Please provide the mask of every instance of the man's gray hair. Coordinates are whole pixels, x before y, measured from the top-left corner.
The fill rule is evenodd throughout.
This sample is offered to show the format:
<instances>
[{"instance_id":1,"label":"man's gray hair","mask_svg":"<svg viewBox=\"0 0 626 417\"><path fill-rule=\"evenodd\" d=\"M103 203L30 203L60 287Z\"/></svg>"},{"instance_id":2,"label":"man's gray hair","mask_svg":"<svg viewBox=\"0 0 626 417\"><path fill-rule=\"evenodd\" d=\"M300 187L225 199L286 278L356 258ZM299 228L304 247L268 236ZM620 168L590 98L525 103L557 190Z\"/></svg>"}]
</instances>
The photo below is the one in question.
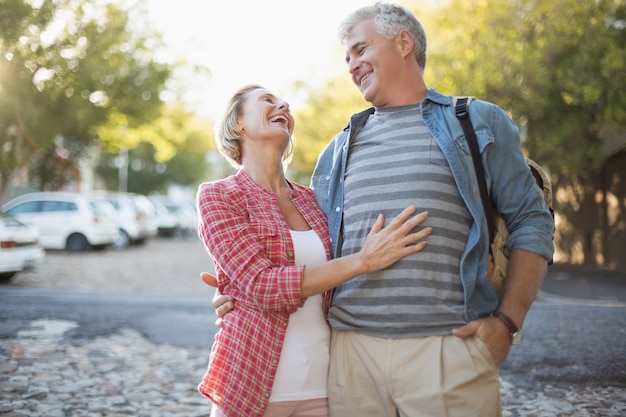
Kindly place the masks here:
<instances>
[{"instance_id":1,"label":"man's gray hair","mask_svg":"<svg viewBox=\"0 0 626 417\"><path fill-rule=\"evenodd\" d=\"M382 36L388 39L391 39L398 35L402 30L407 30L413 37L415 46L414 53L418 64L425 69L426 61L427 39L425 31L422 25L412 12L402 6L389 3L379 2L373 5L360 8L347 17L340 26L339 31L340 42L345 43L355 25L360 22L367 19L373 18L377 32Z\"/></svg>"}]
</instances>

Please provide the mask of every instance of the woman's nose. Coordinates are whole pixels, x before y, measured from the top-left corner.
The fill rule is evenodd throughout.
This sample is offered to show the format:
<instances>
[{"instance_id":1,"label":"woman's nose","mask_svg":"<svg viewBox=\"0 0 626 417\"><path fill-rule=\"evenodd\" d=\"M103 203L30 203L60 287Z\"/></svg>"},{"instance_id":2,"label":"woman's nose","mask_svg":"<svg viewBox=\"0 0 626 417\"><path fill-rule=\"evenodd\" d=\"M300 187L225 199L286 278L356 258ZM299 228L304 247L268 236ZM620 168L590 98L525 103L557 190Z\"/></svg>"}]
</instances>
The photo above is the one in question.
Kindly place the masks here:
<instances>
[{"instance_id":1,"label":"woman's nose","mask_svg":"<svg viewBox=\"0 0 626 417\"><path fill-rule=\"evenodd\" d=\"M288 102L283 100L279 100L278 103L278 107L281 109L289 110L289 104Z\"/></svg>"}]
</instances>

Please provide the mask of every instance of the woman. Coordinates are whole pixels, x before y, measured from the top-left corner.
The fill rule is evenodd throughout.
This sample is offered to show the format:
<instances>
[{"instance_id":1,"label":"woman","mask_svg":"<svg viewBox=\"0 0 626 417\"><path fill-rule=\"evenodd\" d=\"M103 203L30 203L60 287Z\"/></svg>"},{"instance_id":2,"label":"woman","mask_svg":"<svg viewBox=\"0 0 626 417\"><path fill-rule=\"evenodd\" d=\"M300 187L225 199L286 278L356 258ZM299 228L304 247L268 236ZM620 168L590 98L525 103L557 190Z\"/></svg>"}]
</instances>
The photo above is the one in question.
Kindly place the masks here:
<instances>
[{"instance_id":1,"label":"woman","mask_svg":"<svg viewBox=\"0 0 626 417\"><path fill-rule=\"evenodd\" d=\"M330 330L325 320L330 289L360 274L385 268L404 256L421 250L426 244L423 239L430 234L430 227L412 234L413 229L426 219L427 212L414 216L415 208L409 207L386 227L381 214L375 222L360 253L332 260L326 219L317 205L310 189L286 180L282 163L290 156L295 122L286 102L260 86L252 85L238 90L229 102L218 136L218 149L238 170L237 174L222 180L202 184L198 189L197 202L200 215L199 234L214 262L220 293L230 295L237 301L235 309L225 317L212 347L208 369L197 389L213 402L212 416L323 416L327 416L327 381Z\"/></svg>"}]
</instances>

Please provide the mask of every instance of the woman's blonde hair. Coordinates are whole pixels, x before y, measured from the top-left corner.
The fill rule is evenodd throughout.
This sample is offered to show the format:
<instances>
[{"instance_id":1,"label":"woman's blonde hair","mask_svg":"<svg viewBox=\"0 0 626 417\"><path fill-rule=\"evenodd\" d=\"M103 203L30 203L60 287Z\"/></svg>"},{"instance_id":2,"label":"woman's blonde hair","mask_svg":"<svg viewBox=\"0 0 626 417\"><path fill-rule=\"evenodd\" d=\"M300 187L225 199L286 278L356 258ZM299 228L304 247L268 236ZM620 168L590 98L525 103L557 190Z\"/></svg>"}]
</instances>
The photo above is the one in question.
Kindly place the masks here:
<instances>
[{"instance_id":1,"label":"woman's blonde hair","mask_svg":"<svg viewBox=\"0 0 626 417\"><path fill-rule=\"evenodd\" d=\"M236 168L241 167L242 159L242 155L241 138L243 133L240 128L238 122L239 118L243 115L243 106L250 92L260 89L264 89L264 87L257 85L248 85L238 89L228 102L224 116L217 134L216 141L219 152ZM281 160L288 161L293 153L293 140L290 136L288 145Z\"/></svg>"}]
</instances>

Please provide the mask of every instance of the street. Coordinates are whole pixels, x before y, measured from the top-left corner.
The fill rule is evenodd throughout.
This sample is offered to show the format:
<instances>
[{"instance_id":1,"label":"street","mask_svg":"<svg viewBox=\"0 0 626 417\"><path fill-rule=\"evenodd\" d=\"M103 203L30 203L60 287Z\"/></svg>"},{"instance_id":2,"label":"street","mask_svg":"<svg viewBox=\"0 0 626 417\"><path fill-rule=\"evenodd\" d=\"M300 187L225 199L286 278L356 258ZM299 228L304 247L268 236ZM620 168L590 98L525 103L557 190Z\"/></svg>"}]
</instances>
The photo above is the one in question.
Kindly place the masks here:
<instances>
[{"instance_id":1,"label":"street","mask_svg":"<svg viewBox=\"0 0 626 417\"><path fill-rule=\"evenodd\" d=\"M75 345L99 337L106 337L126 328L133 329L155 344L167 344L180 347L210 348L217 327L213 325L216 318L208 297L192 295L165 295L121 293L109 293L97 294L83 292L79 293L62 290L18 289L1 289L0 296L2 302L0 306L0 339L15 337L19 332L29 328L31 323L43 318L50 320L58 320L75 323L75 327L64 335L64 340Z\"/></svg>"},{"instance_id":2,"label":"street","mask_svg":"<svg viewBox=\"0 0 626 417\"><path fill-rule=\"evenodd\" d=\"M215 328L215 316L209 302L214 292L200 281L199 272L212 269L210 260L197 238L157 238L142 247L132 247L123 251L109 250L79 254L49 252L42 270L17 275L12 283L0 286L0 384L0 416L140 416L207 416L209 405L195 390L206 364ZM533 306L524 325L524 341L513 349L501 371L504 416L620 416L626 414L626 306L621 303L569 302L544 294Z\"/></svg>"},{"instance_id":3,"label":"street","mask_svg":"<svg viewBox=\"0 0 626 417\"><path fill-rule=\"evenodd\" d=\"M557 305L539 301L531 308L524 325L524 340L520 345L514 346L501 370L501 374L505 379L515 380L518 385L531 388L537 384L547 384L561 386L585 384L601 385L605 384L626 387L626 307L605 307L589 305Z\"/></svg>"}]
</instances>

